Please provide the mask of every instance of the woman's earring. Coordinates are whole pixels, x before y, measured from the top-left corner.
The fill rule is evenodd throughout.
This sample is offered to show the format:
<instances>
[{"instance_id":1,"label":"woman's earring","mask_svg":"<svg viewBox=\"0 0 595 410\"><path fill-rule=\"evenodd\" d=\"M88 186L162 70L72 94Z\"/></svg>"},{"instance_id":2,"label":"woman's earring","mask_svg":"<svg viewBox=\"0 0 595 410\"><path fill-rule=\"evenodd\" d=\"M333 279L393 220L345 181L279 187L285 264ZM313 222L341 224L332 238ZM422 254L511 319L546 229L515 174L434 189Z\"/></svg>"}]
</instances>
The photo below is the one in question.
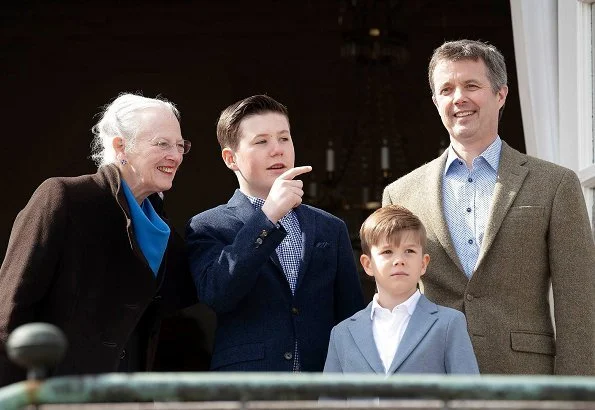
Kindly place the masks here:
<instances>
[{"instance_id":1,"label":"woman's earring","mask_svg":"<svg viewBox=\"0 0 595 410\"><path fill-rule=\"evenodd\" d=\"M127 164L127 160L123 157L123 153L121 152L117 154L116 158L120 163L121 165L125 165Z\"/></svg>"}]
</instances>

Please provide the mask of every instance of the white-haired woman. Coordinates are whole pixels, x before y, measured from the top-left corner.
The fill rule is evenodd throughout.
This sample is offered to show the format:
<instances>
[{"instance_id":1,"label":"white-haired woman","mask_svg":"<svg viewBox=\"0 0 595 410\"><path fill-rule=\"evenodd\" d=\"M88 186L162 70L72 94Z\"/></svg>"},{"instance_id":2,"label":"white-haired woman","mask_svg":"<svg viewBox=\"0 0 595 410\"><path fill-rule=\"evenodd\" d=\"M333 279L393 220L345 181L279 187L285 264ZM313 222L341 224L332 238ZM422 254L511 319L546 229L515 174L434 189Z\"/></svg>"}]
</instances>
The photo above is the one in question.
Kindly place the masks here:
<instances>
[{"instance_id":1,"label":"white-haired woman","mask_svg":"<svg viewBox=\"0 0 595 410\"><path fill-rule=\"evenodd\" d=\"M83 176L50 178L40 185L15 220L5 258L0 271L0 386L25 378L25 373L10 363L6 355L5 344L9 333L20 325L30 322L49 322L61 328L68 338L69 349L52 374L57 375L150 370L154 356L161 317L196 302L196 293L187 265L183 241L164 216L160 194L170 189L177 170L190 147L190 142L183 139L179 122L179 112L171 102L130 94L122 94L105 107L99 121L94 127L93 158L99 167L97 173Z\"/></svg>"}]
</instances>

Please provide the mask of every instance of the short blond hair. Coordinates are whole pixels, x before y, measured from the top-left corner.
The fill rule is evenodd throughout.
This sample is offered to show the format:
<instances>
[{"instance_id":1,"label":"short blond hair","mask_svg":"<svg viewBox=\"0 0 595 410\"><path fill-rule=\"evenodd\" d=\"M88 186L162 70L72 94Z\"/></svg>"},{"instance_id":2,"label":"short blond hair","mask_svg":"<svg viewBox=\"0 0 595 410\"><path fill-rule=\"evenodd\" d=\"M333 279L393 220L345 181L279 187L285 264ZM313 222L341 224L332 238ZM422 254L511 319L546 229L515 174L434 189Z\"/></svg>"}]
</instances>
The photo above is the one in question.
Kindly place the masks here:
<instances>
[{"instance_id":1,"label":"short blond hair","mask_svg":"<svg viewBox=\"0 0 595 410\"><path fill-rule=\"evenodd\" d=\"M420 244L424 253L426 248L427 238L426 230L420 219L408 209L399 205L388 205L375 211L365 220L360 229L360 237L362 253L370 256L370 248L385 241L394 242L400 242L403 231L412 231L418 234Z\"/></svg>"}]
</instances>

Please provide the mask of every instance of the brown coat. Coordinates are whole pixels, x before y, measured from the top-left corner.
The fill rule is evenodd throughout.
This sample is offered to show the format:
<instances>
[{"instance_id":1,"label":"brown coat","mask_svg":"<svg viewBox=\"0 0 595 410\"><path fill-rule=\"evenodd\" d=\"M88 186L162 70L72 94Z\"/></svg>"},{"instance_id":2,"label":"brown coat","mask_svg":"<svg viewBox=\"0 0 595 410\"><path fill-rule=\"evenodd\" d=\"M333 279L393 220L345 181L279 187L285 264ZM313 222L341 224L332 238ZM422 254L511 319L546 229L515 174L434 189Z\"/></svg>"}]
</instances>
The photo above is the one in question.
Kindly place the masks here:
<instances>
[{"instance_id":1,"label":"brown coat","mask_svg":"<svg viewBox=\"0 0 595 410\"><path fill-rule=\"evenodd\" d=\"M15 220L5 258L0 271L0 386L23 378L24 373L9 363L5 351L5 343L10 332L21 324L37 321L53 323L65 332L69 345L66 355L55 371L56 375L109 372L116 371L121 364L120 357L126 355L125 347L132 335L139 340L136 364L137 370L150 369L155 347L160 318L165 314L196 302L196 294L188 268L182 240L172 227L168 247L157 278L153 274L135 240L127 202L120 188L120 177L116 166L108 165L100 168L96 174L69 178L50 178L41 184ZM151 199L157 212L161 214L161 200L155 194Z\"/></svg>"},{"instance_id":2,"label":"brown coat","mask_svg":"<svg viewBox=\"0 0 595 410\"><path fill-rule=\"evenodd\" d=\"M428 231L428 249L431 259L424 281L426 295L436 303L456 308L466 313L469 330L481 373L595 375L595 246L579 181L571 170L522 154L503 143L492 208L476 268L470 281L465 276L449 234L442 208L442 179L447 153L387 186L384 192L383 205L397 203L409 208L421 218ZM548 299L550 281L553 289L557 336L555 339Z\"/></svg>"}]
</instances>

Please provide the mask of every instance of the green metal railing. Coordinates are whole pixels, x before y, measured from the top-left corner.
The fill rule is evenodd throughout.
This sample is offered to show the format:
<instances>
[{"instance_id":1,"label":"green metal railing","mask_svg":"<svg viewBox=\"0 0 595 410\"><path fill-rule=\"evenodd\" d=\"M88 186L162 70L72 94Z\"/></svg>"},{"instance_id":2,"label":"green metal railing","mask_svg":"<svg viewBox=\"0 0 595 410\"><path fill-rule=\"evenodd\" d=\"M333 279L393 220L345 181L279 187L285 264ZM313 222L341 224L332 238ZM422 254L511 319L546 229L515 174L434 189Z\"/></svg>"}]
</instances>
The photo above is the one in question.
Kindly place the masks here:
<instances>
[{"instance_id":1,"label":"green metal railing","mask_svg":"<svg viewBox=\"0 0 595 410\"><path fill-rule=\"evenodd\" d=\"M0 388L0 410L47 409L67 408L54 406L71 405L68 409L83 408L91 403L110 403L100 408L122 408L121 403L139 404L134 409L157 408L212 409L277 409L356 408L353 403L359 403L357 408L367 408L362 399L385 409L423 409L434 408L481 409L489 405L503 403L505 409L595 409L595 377L519 376L495 376L414 375L402 374L388 376L371 374L271 373L146 373L130 374L116 373L92 376L77 376L59 377L43 380L48 370L59 361L67 347L67 341L60 329L48 323L29 323L14 330L6 343L8 355L14 362L27 369L28 380ZM164 407L165 403L190 403L191 406ZM458 401L473 401L472 407L452 403ZM147 406L139 407L144 402Z\"/></svg>"},{"instance_id":2,"label":"green metal railing","mask_svg":"<svg viewBox=\"0 0 595 410\"><path fill-rule=\"evenodd\" d=\"M99 403L188 402L221 401L246 402L260 400L317 400L321 398L346 398L435 399L446 402L451 400L542 401L590 402L595 409L595 377L517 376L392 375L388 377L372 374L351 374L347 375L311 373L205 373L161 373L109 374L93 376L51 378L45 381L29 381L17 383L0 389L0 410L22 409L29 405Z\"/></svg>"}]
</instances>

